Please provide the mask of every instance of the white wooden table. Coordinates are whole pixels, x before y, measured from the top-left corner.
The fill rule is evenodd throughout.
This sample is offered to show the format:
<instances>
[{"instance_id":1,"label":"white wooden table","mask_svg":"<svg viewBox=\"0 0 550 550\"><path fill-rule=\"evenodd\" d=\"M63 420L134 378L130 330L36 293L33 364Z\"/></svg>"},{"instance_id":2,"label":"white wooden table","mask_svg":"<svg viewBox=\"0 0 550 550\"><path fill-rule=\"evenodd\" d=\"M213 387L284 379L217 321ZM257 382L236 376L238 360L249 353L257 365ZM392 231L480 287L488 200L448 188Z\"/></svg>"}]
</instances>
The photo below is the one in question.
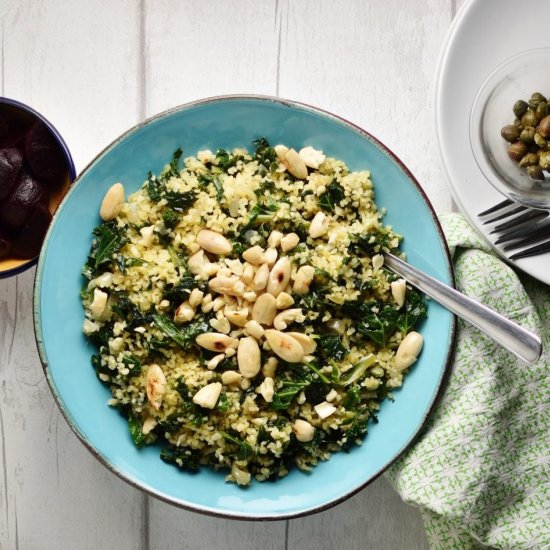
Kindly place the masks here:
<instances>
[{"instance_id":1,"label":"white wooden table","mask_svg":"<svg viewBox=\"0 0 550 550\"><path fill-rule=\"evenodd\" d=\"M433 122L433 93L438 55L460 0L209 0L2 0L0 7L0 94L30 104L49 118L66 139L79 171L114 138L136 123L167 108L199 98L228 93L268 94L301 101L332 111L372 132L397 153L419 180L438 211L450 210L452 203L438 155ZM383 477L346 502L321 514L290 521L252 523L212 518L181 510L144 495L107 471L77 440L60 414L47 385L35 348L32 315L32 289L34 270L0 282L0 402L0 549L57 549L278 549L426 549L427 543L418 511L403 504Z\"/></svg>"}]
</instances>

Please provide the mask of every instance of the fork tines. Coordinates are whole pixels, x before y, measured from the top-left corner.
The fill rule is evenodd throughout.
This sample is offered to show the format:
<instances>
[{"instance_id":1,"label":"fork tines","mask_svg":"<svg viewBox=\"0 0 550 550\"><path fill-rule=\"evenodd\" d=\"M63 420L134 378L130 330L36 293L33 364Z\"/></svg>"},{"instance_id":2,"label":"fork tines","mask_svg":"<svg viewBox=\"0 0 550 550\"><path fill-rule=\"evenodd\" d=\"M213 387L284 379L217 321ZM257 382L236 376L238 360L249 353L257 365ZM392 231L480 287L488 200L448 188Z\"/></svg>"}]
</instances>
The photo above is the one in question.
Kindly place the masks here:
<instances>
[{"instance_id":1,"label":"fork tines","mask_svg":"<svg viewBox=\"0 0 550 550\"><path fill-rule=\"evenodd\" d=\"M508 199L478 214L485 226L501 220L507 220L493 227L489 234L499 234L494 244L508 243L502 249L506 251L537 244L510 256L512 260L544 253L550 251L550 224L549 211L533 209L520 205Z\"/></svg>"}]
</instances>

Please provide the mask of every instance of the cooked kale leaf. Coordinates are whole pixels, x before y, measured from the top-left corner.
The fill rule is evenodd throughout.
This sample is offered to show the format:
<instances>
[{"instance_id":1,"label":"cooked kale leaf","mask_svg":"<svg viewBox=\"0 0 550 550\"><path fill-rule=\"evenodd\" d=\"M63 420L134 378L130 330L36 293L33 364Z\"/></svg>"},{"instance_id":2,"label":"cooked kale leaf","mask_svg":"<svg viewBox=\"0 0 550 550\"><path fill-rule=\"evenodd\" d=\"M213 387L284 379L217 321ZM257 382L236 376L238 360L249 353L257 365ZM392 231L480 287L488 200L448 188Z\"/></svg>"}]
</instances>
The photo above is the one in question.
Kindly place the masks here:
<instances>
[{"instance_id":1,"label":"cooked kale leaf","mask_svg":"<svg viewBox=\"0 0 550 550\"><path fill-rule=\"evenodd\" d=\"M186 448L175 448L171 447L160 450L160 458L166 463L173 464L184 470L195 471L200 468L199 456L197 452Z\"/></svg>"},{"instance_id":2,"label":"cooked kale leaf","mask_svg":"<svg viewBox=\"0 0 550 550\"><path fill-rule=\"evenodd\" d=\"M278 162L278 158L274 148L270 146L269 142L265 137L261 137L253 142L256 147L254 158L256 160L271 171L277 168Z\"/></svg>"},{"instance_id":3,"label":"cooked kale leaf","mask_svg":"<svg viewBox=\"0 0 550 550\"><path fill-rule=\"evenodd\" d=\"M168 206L177 211L182 212L184 211L192 205L193 205L197 198L197 194L194 190L183 192L170 191L166 190L162 195L162 199L166 200Z\"/></svg>"},{"instance_id":4,"label":"cooked kale leaf","mask_svg":"<svg viewBox=\"0 0 550 550\"><path fill-rule=\"evenodd\" d=\"M237 437L225 432L221 432L221 433L225 440L232 444L236 445L238 449L237 454L237 460L246 460L251 457L254 453L252 446L247 442Z\"/></svg>"},{"instance_id":5,"label":"cooked kale leaf","mask_svg":"<svg viewBox=\"0 0 550 550\"><path fill-rule=\"evenodd\" d=\"M198 281L191 275L184 275L176 285L167 285L163 294L163 298L173 303L179 304L188 299L191 290L198 287L199 285Z\"/></svg>"},{"instance_id":6,"label":"cooked kale leaf","mask_svg":"<svg viewBox=\"0 0 550 550\"><path fill-rule=\"evenodd\" d=\"M155 323L164 333L167 336L179 345L186 351L194 343L195 339L198 335L211 330L211 328L206 321L202 319L189 323L180 328L172 321L167 317L161 314L153 314L153 319Z\"/></svg>"},{"instance_id":7,"label":"cooked kale leaf","mask_svg":"<svg viewBox=\"0 0 550 550\"><path fill-rule=\"evenodd\" d=\"M145 440L145 434L143 434L141 424L137 418L131 412L128 417L128 425L131 436L134 443L138 448L144 444Z\"/></svg>"},{"instance_id":8,"label":"cooked kale leaf","mask_svg":"<svg viewBox=\"0 0 550 550\"><path fill-rule=\"evenodd\" d=\"M378 253L383 249L391 249L390 244L393 238L389 231L390 230L374 233L367 233L364 235L350 235L351 243L350 248L354 253L363 252L370 255Z\"/></svg>"},{"instance_id":9,"label":"cooked kale leaf","mask_svg":"<svg viewBox=\"0 0 550 550\"><path fill-rule=\"evenodd\" d=\"M93 243L86 263L82 271L83 275L89 280L96 276L102 266L112 261L114 256L128 240L124 229L118 227L114 221L103 224L95 228L93 232L95 239Z\"/></svg>"},{"instance_id":10,"label":"cooked kale leaf","mask_svg":"<svg viewBox=\"0 0 550 550\"><path fill-rule=\"evenodd\" d=\"M121 319L126 321L129 329L132 329L138 326L142 326L151 322L152 318L149 312L143 312L137 305L132 302L126 293L121 292L114 295L116 299L114 303L111 306L112 311Z\"/></svg>"},{"instance_id":11,"label":"cooked kale leaf","mask_svg":"<svg viewBox=\"0 0 550 550\"><path fill-rule=\"evenodd\" d=\"M166 208L163 213L162 217L164 225L167 229L172 229L178 224L179 220L179 215L174 209L170 208Z\"/></svg>"},{"instance_id":12,"label":"cooked kale leaf","mask_svg":"<svg viewBox=\"0 0 550 550\"><path fill-rule=\"evenodd\" d=\"M319 207L328 212L334 213L335 209L335 206L339 206L344 197L344 191L341 185L335 181L332 181L329 185L326 191L322 194L319 197L318 203Z\"/></svg>"},{"instance_id":13,"label":"cooked kale leaf","mask_svg":"<svg viewBox=\"0 0 550 550\"><path fill-rule=\"evenodd\" d=\"M348 350L343 345L339 335L331 333L327 333L325 334L319 334L318 341L320 354L326 359L333 359L340 362L347 354Z\"/></svg>"},{"instance_id":14,"label":"cooked kale leaf","mask_svg":"<svg viewBox=\"0 0 550 550\"><path fill-rule=\"evenodd\" d=\"M426 315L426 304L421 294L415 290L408 290L405 304L401 309L397 309L394 304L375 301L366 302L352 301L343 304L342 309L345 313L357 320L358 332L367 337L380 346L385 346L392 335L397 331L406 334Z\"/></svg>"},{"instance_id":15,"label":"cooked kale leaf","mask_svg":"<svg viewBox=\"0 0 550 550\"><path fill-rule=\"evenodd\" d=\"M197 197L197 193L193 190L182 192L169 190L166 185L171 176L180 177L180 172L178 166L179 159L182 154L181 148L175 151L172 162L170 164L169 169L158 178L149 171L148 178L145 187L150 198L153 202L157 203L163 198L169 207L179 212L183 212L193 204Z\"/></svg>"},{"instance_id":16,"label":"cooked kale leaf","mask_svg":"<svg viewBox=\"0 0 550 550\"><path fill-rule=\"evenodd\" d=\"M122 360L123 363L128 366L129 370L129 376L137 376L141 371L141 362L139 358L134 355L126 355Z\"/></svg>"},{"instance_id":17,"label":"cooked kale leaf","mask_svg":"<svg viewBox=\"0 0 550 550\"><path fill-rule=\"evenodd\" d=\"M300 380L284 379L282 386L274 395L271 407L274 410L286 410L290 405L295 396L301 391L308 387L310 383L309 381L304 379Z\"/></svg>"}]
</instances>

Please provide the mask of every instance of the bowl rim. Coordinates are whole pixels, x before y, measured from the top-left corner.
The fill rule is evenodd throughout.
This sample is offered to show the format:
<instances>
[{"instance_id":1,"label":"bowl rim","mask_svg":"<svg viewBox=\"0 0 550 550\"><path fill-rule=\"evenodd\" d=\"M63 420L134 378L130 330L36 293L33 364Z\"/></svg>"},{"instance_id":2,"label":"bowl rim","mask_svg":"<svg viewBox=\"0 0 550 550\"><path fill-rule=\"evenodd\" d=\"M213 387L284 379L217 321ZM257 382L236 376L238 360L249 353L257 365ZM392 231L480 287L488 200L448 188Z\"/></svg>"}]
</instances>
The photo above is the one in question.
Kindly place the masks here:
<instances>
[{"instance_id":1,"label":"bowl rim","mask_svg":"<svg viewBox=\"0 0 550 550\"><path fill-rule=\"evenodd\" d=\"M509 185L501 174L501 170L496 163L492 162L486 149L482 135L483 129L483 122L488 102L491 98L493 93L507 75L506 70L508 66L534 56L540 55L550 59L550 46L542 46L520 51L503 60L490 71L479 87L471 104L468 124L469 144L474 159L479 169L487 181L499 192L509 199L531 208L547 210L550 206L550 199L544 200L535 197L531 197L526 193Z\"/></svg>"},{"instance_id":2,"label":"bowl rim","mask_svg":"<svg viewBox=\"0 0 550 550\"><path fill-rule=\"evenodd\" d=\"M247 94L226 94L195 100L162 111L134 125L102 149L85 167L79 174L64 197L55 213L45 238L35 274L33 293L33 323L35 338L40 360L49 386L59 409L71 429L92 455L110 471L133 487L165 503L193 512L219 518L244 521L277 521L297 518L325 511L345 501L373 482L397 461L408 448L415 442L430 415L441 398L451 371L451 365L455 352L457 336L457 317L451 313L449 336L449 344L444 363L433 397L415 431L391 460L365 481L345 494L326 503L291 512L264 514L256 514L222 511L212 506L198 505L172 498L162 492L146 486L116 467L97 449L89 442L77 426L69 411L63 406L61 397L56 388L49 366L42 334L40 315L40 293L45 260L44 251L51 235L52 229L63 206L89 169L106 153L131 134L154 121L176 113L207 104L223 102L229 100L248 100L269 102L318 114L350 129L372 143L392 160L405 174L422 198L432 219L441 243L446 269L451 281L451 286L456 287L455 274L451 254L435 210L426 194L412 173L399 158L385 145L371 134L355 124L326 110L301 102L267 95Z\"/></svg>"},{"instance_id":3,"label":"bowl rim","mask_svg":"<svg viewBox=\"0 0 550 550\"><path fill-rule=\"evenodd\" d=\"M0 96L0 104L3 104L18 108L34 116L44 123L54 136L61 149L67 163L68 174L71 187L74 182L76 177L76 168L70 151L66 143L60 133L52 123L42 114L30 106L12 98ZM38 263L39 254L12 268L6 270L0 271L0 279L7 278L18 275ZM53 223L53 216L50 224ZM46 241L45 237L42 246Z\"/></svg>"}]
</instances>

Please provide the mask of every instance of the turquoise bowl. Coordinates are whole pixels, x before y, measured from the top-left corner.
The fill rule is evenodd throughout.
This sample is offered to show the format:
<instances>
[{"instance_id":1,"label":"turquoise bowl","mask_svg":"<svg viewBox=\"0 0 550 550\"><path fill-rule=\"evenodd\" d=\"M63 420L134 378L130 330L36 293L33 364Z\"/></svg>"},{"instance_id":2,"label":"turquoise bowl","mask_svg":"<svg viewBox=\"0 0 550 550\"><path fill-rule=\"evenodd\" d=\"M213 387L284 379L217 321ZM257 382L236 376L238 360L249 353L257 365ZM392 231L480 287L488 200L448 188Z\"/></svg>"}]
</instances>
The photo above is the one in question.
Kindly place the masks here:
<instances>
[{"instance_id":1,"label":"turquoise bowl","mask_svg":"<svg viewBox=\"0 0 550 550\"><path fill-rule=\"evenodd\" d=\"M411 443L419 432L439 394L449 365L454 340L455 320L449 312L435 303L429 301L428 316L420 328L425 340L424 350L400 389L394 392L395 400L382 403L377 425L372 423L363 445L347 453L338 453L308 474L295 469L289 475L274 482L255 482L245 489L224 481L225 473L204 469L197 473L186 473L160 461L158 447L137 448L133 444L124 418L106 404L111 393L97 379L89 359L94 351L81 332L83 311L78 294L83 281L80 272L88 254L92 230L100 221L98 212L105 192L115 181L123 182L128 193L137 190L145 180L148 172L158 173L170 159L174 150L181 146L188 156L202 149L251 147L254 139L264 136L273 144L281 142L295 148L310 145L346 162L352 170L371 169L378 205L388 210L385 220L404 236L403 248L412 264L447 283L453 284L452 266L442 232L433 210L418 183L396 156L367 132L331 114L302 104L268 97L246 96L225 96L188 104L158 115L131 129L106 148L78 177L56 213L45 240L37 269L34 297L34 316L37 344L51 390L63 414L78 437L105 466L131 484L169 503L207 514L244 519L280 519L294 517L325 509L346 499L380 475Z\"/></svg>"}]
</instances>

